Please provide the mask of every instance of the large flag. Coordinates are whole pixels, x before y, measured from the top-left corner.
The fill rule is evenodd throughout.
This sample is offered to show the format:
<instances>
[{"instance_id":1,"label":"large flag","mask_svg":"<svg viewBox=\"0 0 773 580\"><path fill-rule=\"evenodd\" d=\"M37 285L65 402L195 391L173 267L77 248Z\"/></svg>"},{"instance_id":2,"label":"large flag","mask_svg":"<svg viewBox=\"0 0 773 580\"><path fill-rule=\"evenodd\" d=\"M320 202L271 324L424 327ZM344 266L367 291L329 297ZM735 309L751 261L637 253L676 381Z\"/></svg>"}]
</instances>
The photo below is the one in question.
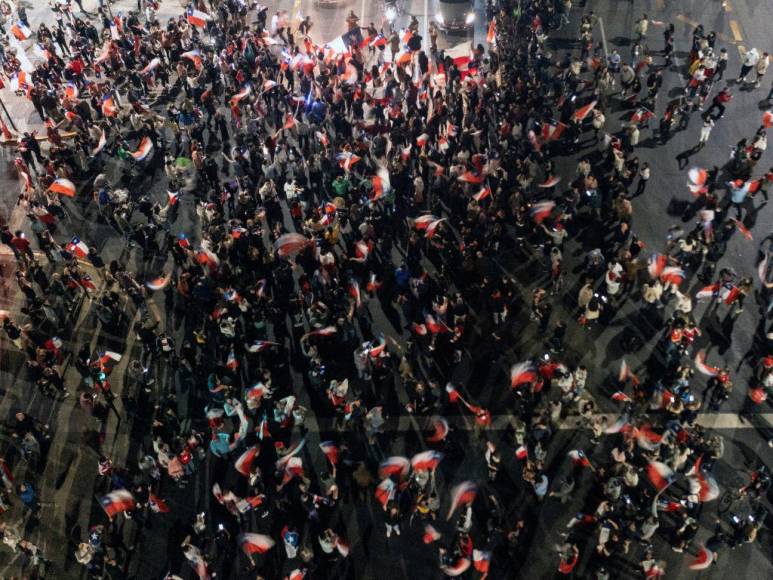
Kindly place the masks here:
<instances>
[{"instance_id":1,"label":"large flag","mask_svg":"<svg viewBox=\"0 0 773 580\"><path fill-rule=\"evenodd\" d=\"M136 505L135 499L131 493L125 489L118 489L106 495L100 500L100 504L110 519L123 512L133 510Z\"/></svg>"},{"instance_id":2,"label":"large flag","mask_svg":"<svg viewBox=\"0 0 773 580\"><path fill-rule=\"evenodd\" d=\"M443 454L437 451L429 450L416 454L411 460L411 464L414 470L419 471L434 471L437 467L443 458Z\"/></svg>"},{"instance_id":3,"label":"large flag","mask_svg":"<svg viewBox=\"0 0 773 580\"><path fill-rule=\"evenodd\" d=\"M77 237L73 237L66 247L67 251L74 254L80 258L85 258L89 253L89 249L86 243L82 241Z\"/></svg>"},{"instance_id":4,"label":"large flag","mask_svg":"<svg viewBox=\"0 0 773 580\"><path fill-rule=\"evenodd\" d=\"M16 21L11 27L11 32L19 41L23 41L31 38L33 34L29 27L20 21Z\"/></svg>"},{"instance_id":5,"label":"large flag","mask_svg":"<svg viewBox=\"0 0 773 580\"><path fill-rule=\"evenodd\" d=\"M132 157L137 161L141 161L147 158L153 148L153 144L151 140L147 137L143 137L139 144L137 151L131 153Z\"/></svg>"},{"instance_id":6,"label":"large flag","mask_svg":"<svg viewBox=\"0 0 773 580\"><path fill-rule=\"evenodd\" d=\"M52 191L61 195L68 197L74 197L76 193L76 188L74 184L69 180L64 178L57 178L49 187L49 191Z\"/></svg>"},{"instance_id":7,"label":"large flag","mask_svg":"<svg viewBox=\"0 0 773 580\"><path fill-rule=\"evenodd\" d=\"M211 21L211 17L209 14L193 9L189 9L187 16L187 20L191 25L202 28L207 26L207 22Z\"/></svg>"},{"instance_id":8,"label":"large flag","mask_svg":"<svg viewBox=\"0 0 773 580\"><path fill-rule=\"evenodd\" d=\"M249 556L255 554L263 554L267 552L275 545L275 541L267 535L254 533L243 533L238 536L238 542L243 551Z\"/></svg>"},{"instance_id":9,"label":"large flag","mask_svg":"<svg viewBox=\"0 0 773 580\"><path fill-rule=\"evenodd\" d=\"M475 500L477 493L477 485L470 481L466 481L459 484L452 489L451 496L452 498L447 519L450 519L456 509L463 505L469 505Z\"/></svg>"}]
</instances>

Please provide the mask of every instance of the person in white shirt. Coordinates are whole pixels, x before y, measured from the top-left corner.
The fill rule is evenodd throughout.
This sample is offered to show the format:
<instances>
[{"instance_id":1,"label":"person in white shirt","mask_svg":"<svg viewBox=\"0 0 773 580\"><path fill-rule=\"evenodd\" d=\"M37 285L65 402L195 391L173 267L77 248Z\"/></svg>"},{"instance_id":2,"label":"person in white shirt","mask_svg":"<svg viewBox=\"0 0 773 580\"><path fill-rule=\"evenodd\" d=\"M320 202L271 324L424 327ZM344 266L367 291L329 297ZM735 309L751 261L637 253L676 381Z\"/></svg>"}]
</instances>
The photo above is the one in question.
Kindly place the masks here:
<instances>
[{"instance_id":1,"label":"person in white shirt","mask_svg":"<svg viewBox=\"0 0 773 580\"><path fill-rule=\"evenodd\" d=\"M703 124L701 130L698 146L699 149L705 145L709 139L712 130L714 126L714 120L709 116L703 117Z\"/></svg>"}]
</instances>

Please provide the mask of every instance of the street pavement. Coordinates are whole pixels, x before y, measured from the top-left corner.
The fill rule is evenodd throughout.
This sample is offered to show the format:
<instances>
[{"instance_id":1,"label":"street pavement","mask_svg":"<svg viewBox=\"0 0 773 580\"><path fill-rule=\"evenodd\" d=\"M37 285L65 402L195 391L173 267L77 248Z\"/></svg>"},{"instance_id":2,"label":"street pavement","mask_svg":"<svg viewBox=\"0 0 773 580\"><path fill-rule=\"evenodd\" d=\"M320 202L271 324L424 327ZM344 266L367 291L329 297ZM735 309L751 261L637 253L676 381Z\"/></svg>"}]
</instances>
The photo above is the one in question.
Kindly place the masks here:
<instances>
[{"instance_id":1,"label":"street pavement","mask_svg":"<svg viewBox=\"0 0 773 580\"><path fill-rule=\"evenodd\" d=\"M40 523L21 520L55 565L56 578L78 578L82 568L72 560L73 539L83 534L90 524L105 520L95 500L97 489L96 419L83 414L72 398L60 403L44 398L25 380L21 357L4 343L0 357L0 417L11 418L17 409L28 409L32 415L51 426L53 439L40 480L45 514ZM569 25L553 35L556 57L576 38L580 15L590 9L601 16L608 45L626 55L635 20L645 11L654 20L676 24L677 67L666 73L656 112L661 116L666 102L684 87L680 71L695 22L720 33L719 46L729 47L730 63L726 77L731 80L738 71L740 53L752 47L773 52L768 27L773 18L772 3L732 0L645 1L590 0L576 3ZM385 539L377 505L372 497L365 502L346 503L341 522L352 546L351 569L340 574L354 578L439 578L434 551L421 543L421 528L404 526L402 536ZM529 494L519 498L520 466L514 457L506 457L499 480L487 490L503 498L517 497L518 513L505 514L510 526L516 517L528 521L518 569L507 569L494 557L490 578L552 578L558 562L553 547L572 515L592 505L593 492L588 473L569 504L535 503ZM137 539L133 523L125 523L125 543L136 546L126 568L130 578L161 578L169 569L188 579L193 573L183 561L178 546L194 513L211 507L210 463L181 487L166 484L161 493L173 509L171 514L150 515L150 527ZM682 221L666 212L673 199L689 201L685 170L679 171L674 157L697 142L700 124L696 113L686 131L678 133L665 145L656 144L645 129L636 154L654 168L646 193L635 199L634 230L653 250L663 247L669 226ZM571 364L584 364L590 370L589 389L604 412L615 413L616 405L610 401L607 380L616 375L623 353L618 344L624 324L635 325L647 345L625 360L636 371L647 366L657 335L650 321L639 318L635 302L629 300L622 305L613 323L590 335L570 324L564 359ZM524 312L516 314L519 332L506 352L471 352L459 370L462 387L495 415L492 439L509 443L512 429L506 375L511 363L542 352L545 347ZM726 454L715 472L721 488L739 485L759 461L772 464L770 415L756 417L752 423L741 423L736 415L743 401L748 370L745 365L733 376L738 387L719 414L702 416L701 421L726 437ZM668 578L773 578L770 534L766 528L756 544L725 552L716 566L702 574L686 570L690 555L673 553L663 540L656 541L656 554L668 562ZM742 92L732 84L734 99L704 149L691 158L691 164L706 166L724 164L738 139L751 136L759 125L770 78L759 90ZM437 474L441 489L464 479L486 481L482 443L468 418L452 415L452 444ZM114 390L124 389L120 376L139 350L130 331L102 328L87 298L76 313L72 336L65 337L67 345L85 340L123 353L123 359L114 372ZM364 24L381 16L380 4L364 0L332 8L319 8L310 0L268 3L270 13L277 7L312 17L314 42L331 39L345 30L345 14L353 8ZM137 270L143 270L140 254L129 252L109 226L96 222L92 208L78 203L63 238L75 233L98 246L104 259L122 258ZM131 417L120 402L121 421L109 417L103 447L117 465L136 458L148 417ZM742 275L755 275L758 243L771 233L771 209L767 205L757 212L753 242L735 235L720 265L731 265ZM708 350L712 364L727 363L734 371L752 346L758 312L752 299L734 325L731 344L722 352ZM420 448L424 419L403 415L390 417L385 428L386 455L409 455ZM588 438L567 420L551 446L547 461L551 483L570 472L565 452L574 448L589 448ZM534 278L542 275L537 261L502 260L501 265L517 279L526 301ZM4 90L2 96L21 128L36 126L31 105ZM332 435L329 416L309 416L308 449ZM393 326L377 301L369 303L375 327L399 339L403 330ZM197 236L192 202L184 199L175 229ZM614 578L636 578L637 548L629 559L615 562ZM197 410L198 399L174 382L182 417ZM4 175L2 203L7 217L15 201L17 179ZM0 549L0 579L18 574L19 559ZM607 117L610 129L618 129L626 116L613 97ZM709 504L704 511L699 541L709 536L716 508ZM26 4L33 24L47 17L47 7L38 2ZM314 477L326 469L315 453L303 457ZM577 154L558 160L561 175L573 175ZM662 47L661 28L652 25L647 45L655 51ZM423 27L424 1L413 0L406 11L418 16ZM180 3L164 0L160 16L178 14ZM474 35L476 43L485 37L481 3ZM587 574L587 557L596 539L590 538L579 569L580 578ZM157 297L150 308L163 324L167 318ZM74 391L78 374L70 367L65 377ZM697 305L695 317L706 325L712 323ZM395 384L396 407L408 398ZM14 442L2 435L5 452L13 454ZM686 284L692 294L703 284L693 278ZM135 2L116 2L113 10L135 7ZM609 451L604 443L588 455L600 456ZM576 263L582 258L581 248L571 245ZM300 388L299 401L309 408L309 398ZM569 275L565 287L575 288L576 276ZM769 153L758 166L761 170L771 164ZM571 311L559 308L557 315L570 319ZM16 463L17 477L29 467ZM159 184L153 192L161 198L165 189ZM97 2L85 0L86 9L93 9ZM580 154L588 154L595 147L590 143ZM441 41L451 46L460 40L453 38ZM234 576L240 572L238 563L230 568ZM292 371L296 386L302 379Z\"/></svg>"}]
</instances>

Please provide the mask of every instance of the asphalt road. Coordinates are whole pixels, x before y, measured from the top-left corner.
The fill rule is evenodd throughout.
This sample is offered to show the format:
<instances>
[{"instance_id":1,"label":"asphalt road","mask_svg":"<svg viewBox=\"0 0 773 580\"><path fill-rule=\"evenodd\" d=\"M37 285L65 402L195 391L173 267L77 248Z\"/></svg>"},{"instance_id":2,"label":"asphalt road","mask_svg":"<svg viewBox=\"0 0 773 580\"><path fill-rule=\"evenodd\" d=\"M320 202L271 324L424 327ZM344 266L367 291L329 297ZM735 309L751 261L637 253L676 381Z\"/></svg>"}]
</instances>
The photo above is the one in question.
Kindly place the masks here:
<instances>
[{"instance_id":1,"label":"asphalt road","mask_svg":"<svg viewBox=\"0 0 773 580\"><path fill-rule=\"evenodd\" d=\"M40 525L24 520L28 533L57 565L57 578L76 578L82 570L72 560L67 540L103 517L94 500L97 456L92 445L96 421L78 409L72 399L56 404L40 396L25 380L20 358L4 345L0 357L0 418L10 417L20 407L52 426L54 437L41 478L45 515ZM683 64L694 21L720 33L719 45L729 47L728 79L738 71L739 48L772 49L767 27L773 16L771 3L731 1L681 1L672 6L666 0L625 2L589 0L584 8L602 16L607 43L625 55L635 19L645 10L652 19L675 23L678 59ZM344 506L341 523L352 546L352 578L439 578L434 551L422 544L420 527L404 526L402 536L386 540L374 500ZM158 578L170 570L190 578L191 570L183 563L177 546L193 513L210 506L210 464L182 487L166 485L161 492L172 508L172 514L151 516L151 526L132 556L128 570L137 578ZM662 248L669 225L680 219L665 212L673 198L688 200L685 171L679 171L674 156L696 144L699 128L696 115L687 130L677 134L665 145L654 145L645 130L636 155L653 166L653 177L645 194L635 200L634 230L651 248ZM571 504L562 505L549 501L539 506L526 496L515 502L522 511L507 518L524 517L528 524L519 570L504 569L495 557L490 578L550 578L558 561L552 548L571 515L581 510L593 496L587 473ZM467 389L481 404L503 415L492 437L507 439L505 378L510 364L545 348L524 316L520 316L521 337L504 353L474 353L461 371ZM648 321L637 319L635 303L624 303L612 325L589 337L572 330L567 338L566 362L586 364L590 371L589 388L604 410L615 411L603 383L617 371L622 353L617 344L623 323L634 323L646 338ZM746 390L740 387L722 409L720 433L727 439L727 452L716 473L720 486L738 485L738 478L758 461L773 462L764 417L754 426L742 425L734 418ZM770 533L764 531L758 544L723 553L717 567L699 575L686 569L690 555L673 553L661 539L656 545L657 554L668 561L668 578L687 577L723 578L728 577L764 578L772 576ZM755 91L733 91L736 97L705 148L690 161L698 165L722 164L739 138L751 136L759 125L768 84ZM486 480L481 444L464 418L454 417L452 443L438 475L440 489L464 479ZM281 4L281 8L312 15L315 41L330 39L343 32L345 14L353 8L364 22L380 17L378 2L356 2L333 9L316 8L310 0ZM115 373L117 379L137 350L131 332L101 328L87 302L78 311L70 344L90 338L94 344L113 345L125 356ZM105 260L121 257L140 270L141 256L127 251L110 227L92 220L93 212L74 210L70 230L98 246ZM771 208L758 211L752 243L735 235L721 264L731 264L740 274L754 275L757 243L771 232ZM105 445L117 465L136 454L143 418L128 419L123 405L118 405L124 420L109 419ZM750 348L758 314L751 303L734 326L732 343L724 352L710 351L713 362L727 362L734 370ZM420 447L420 423L406 416L389 420L384 455L410 455ZM552 482L567 474L566 450L588 447L587 437L569 428L556 437L548 457ZM510 499L520 480L520 464L508 457L492 493ZM682 77L674 70L667 72L656 112L661 115L667 98L683 87ZM576 6L568 25L555 35L558 54L576 34L582 7ZM534 263L504 262L528 292L529 281L539 274ZM328 420L311 416L308 449L331 435ZM192 202L184 200L176 228L197 235ZM0 578L18 574L18 560L6 550L0 550ZM377 302L370 302L376 328L399 336ZM654 336L639 356L626 356L634 370L647 364ZM618 561L614 577L633 578L634 549L631 562ZM613 100L608 122L614 129L627 114ZM314 477L324 469L317 454L303 457ZM705 509L699 540L709 536L713 508ZM577 155L558 162L563 176L573 174ZM23 101L11 109L24 123L32 119ZM27 4L33 22L45 16L45 6ZM649 45L655 49L661 48L660 28L651 27ZM161 14L178 12L179 3L165 0ZM423 16L423 1L413 0L408 12ZM197 400L178 390L183 411ZM485 35L479 5L475 41ZM16 180L3 179L4 189L15 197ZM133 542L134 529L128 523L125 532L127 544ZM71 368L66 376L73 388L77 373ZM737 374L736 383L744 386L745 367ZM693 293L702 284L694 279L687 285ZM154 310L162 320L166 319L161 304ZM396 387L396 399L405 401L405 393ZM565 287L572 288L577 280L569 276ZM164 189L160 183L154 194L163 197ZM17 476L29 468L19 462ZM770 165L769 153L758 167ZM134 2L118 2L117 7L130 7ZM605 452L604 444L593 452L598 456ZM2 199L10 210L11 196ZM301 404L309 402L300 390ZM593 537L583 553L592 550ZM13 443L2 439L7 450ZM87 8L97 3L85 0Z\"/></svg>"}]
</instances>

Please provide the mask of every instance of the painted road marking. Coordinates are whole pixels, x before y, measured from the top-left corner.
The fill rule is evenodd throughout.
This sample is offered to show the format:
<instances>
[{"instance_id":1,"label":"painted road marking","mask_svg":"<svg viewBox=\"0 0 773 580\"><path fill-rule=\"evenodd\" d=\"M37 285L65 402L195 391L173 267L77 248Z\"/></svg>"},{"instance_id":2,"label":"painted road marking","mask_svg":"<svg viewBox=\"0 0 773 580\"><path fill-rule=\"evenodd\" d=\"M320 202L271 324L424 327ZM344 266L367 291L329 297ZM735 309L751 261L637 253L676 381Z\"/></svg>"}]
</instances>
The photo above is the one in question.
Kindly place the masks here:
<instances>
[{"instance_id":1,"label":"painted road marking","mask_svg":"<svg viewBox=\"0 0 773 580\"><path fill-rule=\"evenodd\" d=\"M665 0L656 0L655 4L657 10L661 11L664 9L665 5Z\"/></svg>"},{"instance_id":2,"label":"painted road marking","mask_svg":"<svg viewBox=\"0 0 773 580\"><path fill-rule=\"evenodd\" d=\"M736 413L702 413L698 415L697 423L709 429L769 429L773 436L773 413L763 413L753 414L750 422L741 420ZM403 433L421 429L429 423L429 417L406 415L386 419L380 430L384 432ZM473 431L476 427L474 421L469 420L466 415L446 417L450 425L458 431ZM493 415L490 430L501 431L513 425L514 416L509 414ZM305 425L309 432L328 431L333 429L332 420L316 418ZM562 420L559 424L558 429L564 431L578 430L579 415L573 415ZM594 416L602 416L607 418L608 425L614 425L620 416L616 413L600 413Z\"/></svg>"},{"instance_id":3,"label":"painted road marking","mask_svg":"<svg viewBox=\"0 0 773 580\"><path fill-rule=\"evenodd\" d=\"M728 13L732 12L732 5L730 1L731 0L725 0L722 5L724 9L724 11Z\"/></svg>"},{"instance_id":4,"label":"painted road marking","mask_svg":"<svg viewBox=\"0 0 773 580\"><path fill-rule=\"evenodd\" d=\"M743 40L743 36L740 29L740 26L736 20L730 20L729 25L734 38L737 43Z\"/></svg>"},{"instance_id":5,"label":"painted road marking","mask_svg":"<svg viewBox=\"0 0 773 580\"><path fill-rule=\"evenodd\" d=\"M737 48L740 56L743 58L746 52L746 49L744 45L738 45Z\"/></svg>"}]
</instances>

